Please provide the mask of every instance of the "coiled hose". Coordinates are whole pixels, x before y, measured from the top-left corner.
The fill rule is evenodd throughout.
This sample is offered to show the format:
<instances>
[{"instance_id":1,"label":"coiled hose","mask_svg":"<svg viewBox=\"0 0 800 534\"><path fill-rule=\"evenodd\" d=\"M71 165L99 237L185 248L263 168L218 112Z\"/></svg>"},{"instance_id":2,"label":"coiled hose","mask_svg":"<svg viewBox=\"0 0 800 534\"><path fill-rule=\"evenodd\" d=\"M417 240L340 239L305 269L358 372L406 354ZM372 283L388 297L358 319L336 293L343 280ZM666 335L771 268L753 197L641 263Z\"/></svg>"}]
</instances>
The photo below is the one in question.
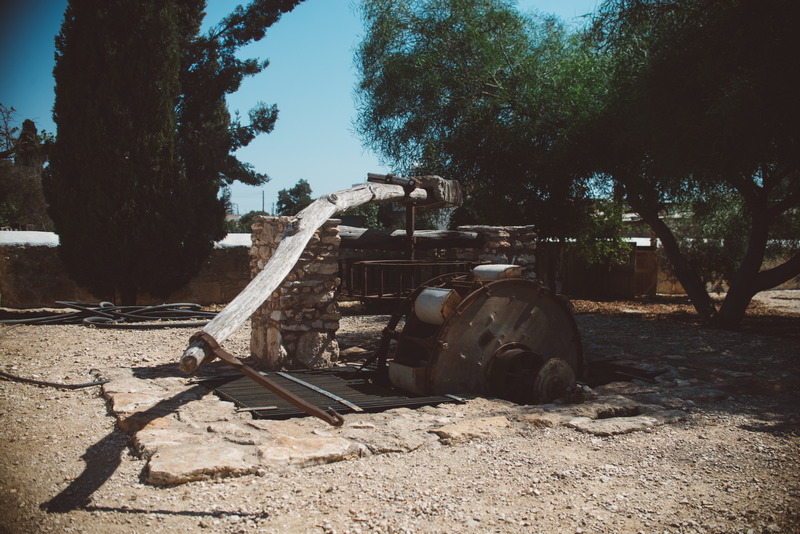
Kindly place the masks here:
<instances>
[{"instance_id":1,"label":"coiled hose","mask_svg":"<svg viewBox=\"0 0 800 534\"><path fill-rule=\"evenodd\" d=\"M79 311L68 313L58 313L47 316L12 320L0 320L0 324L9 326L0 332L0 337L12 328L23 325L69 325L82 324L88 327L114 329L141 329L190 328L205 326L217 313L201 311L200 305L192 303L178 303L147 307L139 306L118 306L108 302L101 302L97 304L62 301L57 301L58 305ZM108 380L79 384L67 384L48 382L24 378L0 371L0 377L19 382L58 388L75 389L105 384ZM204 319L199 322L171 322L179 319Z\"/></svg>"},{"instance_id":2,"label":"coiled hose","mask_svg":"<svg viewBox=\"0 0 800 534\"><path fill-rule=\"evenodd\" d=\"M146 307L142 306L121 306L108 302L101 302L97 304L63 301L59 301L55 304L78 311L68 313L57 313L42 317L7 320L0 320L0 324L9 325L67 325L82 324L88 327L120 329L150 329L202 327L216 316L216 312L202 311L199 304L189 303L177 303ZM199 319L201 322L172 322L182 319Z\"/></svg>"}]
</instances>

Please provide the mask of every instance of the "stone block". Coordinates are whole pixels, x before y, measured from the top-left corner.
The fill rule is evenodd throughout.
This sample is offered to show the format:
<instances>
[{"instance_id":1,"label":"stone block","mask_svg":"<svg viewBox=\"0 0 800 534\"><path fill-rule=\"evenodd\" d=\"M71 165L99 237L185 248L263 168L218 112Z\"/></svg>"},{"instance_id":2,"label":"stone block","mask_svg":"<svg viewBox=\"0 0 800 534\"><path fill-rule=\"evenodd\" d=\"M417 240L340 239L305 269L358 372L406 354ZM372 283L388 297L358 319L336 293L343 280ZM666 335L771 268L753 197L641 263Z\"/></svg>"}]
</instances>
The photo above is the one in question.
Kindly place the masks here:
<instances>
[{"instance_id":1,"label":"stone block","mask_svg":"<svg viewBox=\"0 0 800 534\"><path fill-rule=\"evenodd\" d=\"M560 423L560 418L558 415L549 413L532 413L520 415L517 420L522 423L526 423L534 428L548 428L558 426Z\"/></svg>"},{"instance_id":2,"label":"stone block","mask_svg":"<svg viewBox=\"0 0 800 534\"><path fill-rule=\"evenodd\" d=\"M478 256L479 261L487 261L491 263L498 264L507 264L508 260L507 256L498 254L482 254Z\"/></svg>"},{"instance_id":3,"label":"stone block","mask_svg":"<svg viewBox=\"0 0 800 534\"><path fill-rule=\"evenodd\" d=\"M130 414L135 412L144 411L162 401L164 397L156 392L150 391L127 393L121 392L112 396L112 410L116 413Z\"/></svg>"},{"instance_id":4,"label":"stone block","mask_svg":"<svg viewBox=\"0 0 800 534\"><path fill-rule=\"evenodd\" d=\"M624 434L636 431L644 431L654 428L657 424L657 420L652 417L642 415L633 417L617 417L597 420L586 417L581 417L570 420L564 425L580 431L599 436L608 436L620 434Z\"/></svg>"},{"instance_id":5,"label":"stone block","mask_svg":"<svg viewBox=\"0 0 800 534\"><path fill-rule=\"evenodd\" d=\"M443 440L447 440L451 442L490 436L499 435L503 430L509 426L509 422L507 418L503 416L478 418L444 426L431 430Z\"/></svg>"},{"instance_id":6,"label":"stone block","mask_svg":"<svg viewBox=\"0 0 800 534\"><path fill-rule=\"evenodd\" d=\"M206 399L199 401L193 401L185 404L178 409L178 419L182 422L204 427L209 423L221 421L230 421L233 417L233 403L218 400Z\"/></svg>"},{"instance_id":7,"label":"stone block","mask_svg":"<svg viewBox=\"0 0 800 534\"><path fill-rule=\"evenodd\" d=\"M339 270L338 262L326 262L319 265L317 273L322 274L338 274Z\"/></svg>"},{"instance_id":8,"label":"stone block","mask_svg":"<svg viewBox=\"0 0 800 534\"><path fill-rule=\"evenodd\" d=\"M146 479L150 484L165 486L206 479L246 475L257 472L258 466L255 462L246 461L247 454L244 448L233 444L229 445L212 445L207 444L184 447L169 447L155 453L149 460Z\"/></svg>"},{"instance_id":9,"label":"stone block","mask_svg":"<svg viewBox=\"0 0 800 534\"><path fill-rule=\"evenodd\" d=\"M342 438L330 437L308 438L297 438L289 436L279 436L277 439L258 447L258 455L262 465L278 467L300 467L330 463L340 461L350 457L359 457L363 455L363 446Z\"/></svg>"},{"instance_id":10,"label":"stone block","mask_svg":"<svg viewBox=\"0 0 800 534\"><path fill-rule=\"evenodd\" d=\"M301 323L299 324L288 324L282 325L282 330L295 331L295 332L300 331L307 332L311 330L310 326L306 324Z\"/></svg>"},{"instance_id":11,"label":"stone block","mask_svg":"<svg viewBox=\"0 0 800 534\"><path fill-rule=\"evenodd\" d=\"M335 340L332 332L327 332L311 331L301 336L298 342L297 349L294 358L309 369L318 368L330 367L332 363L338 360L339 354L338 342Z\"/></svg>"},{"instance_id":12,"label":"stone block","mask_svg":"<svg viewBox=\"0 0 800 534\"><path fill-rule=\"evenodd\" d=\"M517 256L515 263L522 266L535 264L535 256L526 254L522 254Z\"/></svg>"},{"instance_id":13,"label":"stone block","mask_svg":"<svg viewBox=\"0 0 800 534\"><path fill-rule=\"evenodd\" d=\"M152 427L148 426L136 432L133 436L131 442L133 448L140 457L146 460L150 458L160 450L171 447L184 447L188 445L198 445L203 442L204 436L201 434L187 432L179 429L166 427Z\"/></svg>"}]
</instances>

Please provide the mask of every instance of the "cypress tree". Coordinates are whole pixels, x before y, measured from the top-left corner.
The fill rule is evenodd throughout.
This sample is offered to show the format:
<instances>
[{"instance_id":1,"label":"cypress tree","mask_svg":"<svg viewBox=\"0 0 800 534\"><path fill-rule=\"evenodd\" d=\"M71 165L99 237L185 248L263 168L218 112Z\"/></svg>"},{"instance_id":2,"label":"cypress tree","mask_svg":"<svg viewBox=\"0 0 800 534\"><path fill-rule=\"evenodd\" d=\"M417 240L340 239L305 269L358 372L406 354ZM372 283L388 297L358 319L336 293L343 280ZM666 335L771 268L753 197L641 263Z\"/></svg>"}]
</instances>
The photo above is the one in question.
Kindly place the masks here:
<instances>
[{"instance_id":1,"label":"cypress tree","mask_svg":"<svg viewBox=\"0 0 800 534\"><path fill-rule=\"evenodd\" d=\"M164 298L187 283L197 273L216 242L225 236L226 185L237 179L255 185L269 180L232 156L230 152L249 143L259 132L270 132L277 117L277 108L260 104L250 112L250 125L243 126L229 115L224 96L237 90L243 78L261 71L268 64L235 58L236 49L265 35L265 29L301 0L258 0L235 11L205 35L199 34L206 0L70 0L56 45L56 98L53 113L58 133L44 184L52 218L60 238L59 255L76 282L104 299L119 295L123 304L134 304L140 290Z\"/></svg>"}]
</instances>

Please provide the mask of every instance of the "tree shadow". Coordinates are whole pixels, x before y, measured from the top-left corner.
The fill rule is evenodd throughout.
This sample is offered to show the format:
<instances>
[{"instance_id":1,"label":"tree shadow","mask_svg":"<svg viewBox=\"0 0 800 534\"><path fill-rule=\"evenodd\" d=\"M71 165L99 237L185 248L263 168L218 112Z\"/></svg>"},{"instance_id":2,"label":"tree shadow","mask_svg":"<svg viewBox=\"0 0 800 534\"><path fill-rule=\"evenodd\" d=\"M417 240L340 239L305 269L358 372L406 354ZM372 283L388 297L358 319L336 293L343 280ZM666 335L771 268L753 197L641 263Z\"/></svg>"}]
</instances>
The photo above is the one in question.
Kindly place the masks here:
<instances>
[{"instance_id":1,"label":"tree shadow","mask_svg":"<svg viewBox=\"0 0 800 534\"><path fill-rule=\"evenodd\" d=\"M748 424L739 425L738 428L754 433L765 433L774 435L778 437L789 438L800 436L800 423L794 420L786 419L788 420L768 421L759 421Z\"/></svg>"},{"instance_id":2,"label":"tree shadow","mask_svg":"<svg viewBox=\"0 0 800 534\"><path fill-rule=\"evenodd\" d=\"M134 377L138 379L150 380L158 378L169 378L182 376L186 377L184 373L180 370L179 365L176 361L175 363L164 363L155 365L132 367L131 369ZM199 379L233 373L235 372L229 365L217 359L211 362L205 363L199 367L192 374L192 378Z\"/></svg>"},{"instance_id":3,"label":"tree shadow","mask_svg":"<svg viewBox=\"0 0 800 534\"><path fill-rule=\"evenodd\" d=\"M39 506L43 511L55 513L65 513L78 509L84 509L91 503L91 495L111 478L120 465L122 452L128 447L129 440L120 439L115 430L88 448L81 457L85 463L84 471L56 496ZM126 420L126 424L131 425L131 433L146 427L150 422L168 415L187 403L207 394L208 389L199 384L170 398L164 399L146 410L133 414Z\"/></svg>"},{"instance_id":4,"label":"tree shadow","mask_svg":"<svg viewBox=\"0 0 800 534\"><path fill-rule=\"evenodd\" d=\"M119 514L147 515L154 514L172 516L197 517L212 517L235 516L255 519L269 517L269 512L265 511L255 512L229 511L216 510L211 512L188 510L167 510L161 509L157 510L151 509L139 509L127 507L114 507L90 505L80 508L88 512L121 513Z\"/></svg>"}]
</instances>

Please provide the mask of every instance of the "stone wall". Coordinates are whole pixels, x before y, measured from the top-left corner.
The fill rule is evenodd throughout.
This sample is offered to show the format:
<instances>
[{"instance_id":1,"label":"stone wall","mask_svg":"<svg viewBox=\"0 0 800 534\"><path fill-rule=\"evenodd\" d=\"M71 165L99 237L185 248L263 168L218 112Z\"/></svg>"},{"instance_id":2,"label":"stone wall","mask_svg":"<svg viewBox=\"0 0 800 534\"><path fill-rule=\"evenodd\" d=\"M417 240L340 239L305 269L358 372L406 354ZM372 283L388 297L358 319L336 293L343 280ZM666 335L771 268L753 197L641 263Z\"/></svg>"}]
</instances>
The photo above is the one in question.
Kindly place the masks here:
<instances>
[{"instance_id":1,"label":"stone wall","mask_svg":"<svg viewBox=\"0 0 800 534\"><path fill-rule=\"evenodd\" d=\"M21 309L47 307L55 307L57 301L92 302L112 300L114 296L98 296L78 287L68 276L57 252L58 236L48 232L0 232L0 306ZM226 303L231 301L250 281L248 262L250 235L242 234L234 234L217 244L197 275L188 286L170 295L166 302L191 302L203 305ZM140 294L138 300L140 305L153 305L165 302L145 294Z\"/></svg>"},{"instance_id":2,"label":"stone wall","mask_svg":"<svg viewBox=\"0 0 800 534\"><path fill-rule=\"evenodd\" d=\"M536 278L535 271L536 234L533 226L460 226L457 230L468 232L477 232L483 234L485 238L485 243L482 249L458 249L454 251L457 259L481 261L487 261L494 264L511 264L520 265L522 272L522 278L527 279Z\"/></svg>"},{"instance_id":3,"label":"stone wall","mask_svg":"<svg viewBox=\"0 0 800 534\"><path fill-rule=\"evenodd\" d=\"M251 279L248 269L249 261L249 246L236 245L238 246L216 246L196 277L192 280L185 289L174 292L166 302L191 302L203 305L229 303L248 285ZM145 294L143 299L139 299L141 304L156 303L155 299Z\"/></svg>"},{"instance_id":4,"label":"stone wall","mask_svg":"<svg viewBox=\"0 0 800 534\"><path fill-rule=\"evenodd\" d=\"M446 248L419 250L415 250L415 260L440 260L487 261L493 263L516 264L521 266L524 278L531 279L536 277L534 272L536 245L536 234L533 226L461 226L456 230L466 232L475 232L484 235L484 245L480 248ZM375 259L394 259L401 260L405 258L405 252L398 250L387 251L363 249L347 249L339 250L339 262L349 259L357 261Z\"/></svg>"},{"instance_id":5,"label":"stone wall","mask_svg":"<svg viewBox=\"0 0 800 534\"><path fill-rule=\"evenodd\" d=\"M88 292L78 287L67 275L63 265L57 254L56 248L45 245L14 245L0 247L0 305L9 308L26 308L55 307L57 301L98 302L99 300Z\"/></svg>"},{"instance_id":6,"label":"stone wall","mask_svg":"<svg viewBox=\"0 0 800 534\"><path fill-rule=\"evenodd\" d=\"M283 368L312 368L327 367L338 360L339 350L335 335L339 327L340 312L335 292L340 283L339 277L338 254L340 241L338 220L332 219L316 231L295 267L272 295L251 317L251 353L257 359L259 368L272 370ZM276 249L291 218L258 216L252 226L251 270L253 278L264 268Z\"/></svg>"}]
</instances>

